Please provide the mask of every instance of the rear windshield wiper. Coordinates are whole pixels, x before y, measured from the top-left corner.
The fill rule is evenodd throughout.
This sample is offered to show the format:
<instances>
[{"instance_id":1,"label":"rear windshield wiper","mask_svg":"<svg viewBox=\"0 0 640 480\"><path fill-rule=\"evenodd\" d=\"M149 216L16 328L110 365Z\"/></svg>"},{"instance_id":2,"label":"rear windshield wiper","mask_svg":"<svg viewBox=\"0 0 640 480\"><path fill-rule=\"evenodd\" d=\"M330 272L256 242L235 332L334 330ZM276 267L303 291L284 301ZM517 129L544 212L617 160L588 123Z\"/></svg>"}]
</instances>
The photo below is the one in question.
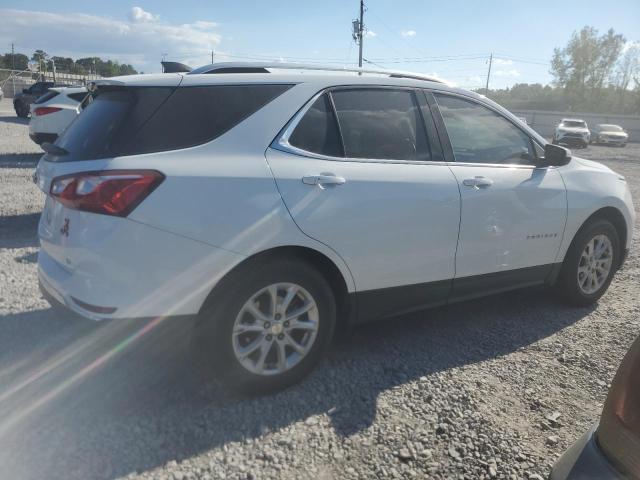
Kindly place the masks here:
<instances>
[{"instance_id":1,"label":"rear windshield wiper","mask_svg":"<svg viewBox=\"0 0 640 480\"><path fill-rule=\"evenodd\" d=\"M48 142L45 142L41 144L41 148L46 152L49 154L56 156L62 156L67 155L70 153L65 149Z\"/></svg>"}]
</instances>

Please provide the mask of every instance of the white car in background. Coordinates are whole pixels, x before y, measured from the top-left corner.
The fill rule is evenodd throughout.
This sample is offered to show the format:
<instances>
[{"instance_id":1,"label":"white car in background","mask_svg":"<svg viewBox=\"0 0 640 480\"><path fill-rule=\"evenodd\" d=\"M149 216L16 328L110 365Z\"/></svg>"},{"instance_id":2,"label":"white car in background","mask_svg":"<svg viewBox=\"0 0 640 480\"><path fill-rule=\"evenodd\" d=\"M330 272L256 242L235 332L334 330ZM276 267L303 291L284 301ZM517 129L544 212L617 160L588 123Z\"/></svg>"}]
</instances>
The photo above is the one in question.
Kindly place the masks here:
<instances>
[{"instance_id":1,"label":"white car in background","mask_svg":"<svg viewBox=\"0 0 640 480\"><path fill-rule=\"evenodd\" d=\"M556 128L553 139L553 144L564 144L573 147L586 148L590 141L591 134L587 124L584 120L578 119L571 119L567 118L562 120Z\"/></svg>"},{"instance_id":2,"label":"white car in background","mask_svg":"<svg viewBox=\"0 0 640 480\"><path fill-rule=\"evenodd\" d=\"M625 147L628 141L628 134L621 126L612 124L597 124L593 131L591 142L594 144L600 144L617 145L623 147Z\"/></svg>"},{"instance_id":3,"label":"white car in background","mask_svg":"<svg viewBox=\"0 0 640 480\"><path fill-rule=\"evenodd\" d=\"M547 285L573 305L589 305L603 296L631 244L635 213L625 178L596 162L571 157L569 150L550 144L498 104L481 96L420 75L382 71L345 71L315 66L219 63L184 74L134 75L96 81L94 99L41 159L34 178L47 199L39 224L38 274L45 296L93 320L198 315L194 338L205 370L232 387L246 391L281 389L303 378L317 363L339 327L528 286Z\"/></svg>"},{"instance_id":4,"label":"white car in background","mask_svg":"<svg viewBox=\"0 0 640 480\"><path fill-rule=\"evenodd\" d=\"M88 94L86 87L56 87L50 89L30 105L31 117L29 124L29 136L35 143L40 144L47 142L51 143L55 142L58 137L77 116L81 111L81 102Z\"/></svg>"}]
</instances>

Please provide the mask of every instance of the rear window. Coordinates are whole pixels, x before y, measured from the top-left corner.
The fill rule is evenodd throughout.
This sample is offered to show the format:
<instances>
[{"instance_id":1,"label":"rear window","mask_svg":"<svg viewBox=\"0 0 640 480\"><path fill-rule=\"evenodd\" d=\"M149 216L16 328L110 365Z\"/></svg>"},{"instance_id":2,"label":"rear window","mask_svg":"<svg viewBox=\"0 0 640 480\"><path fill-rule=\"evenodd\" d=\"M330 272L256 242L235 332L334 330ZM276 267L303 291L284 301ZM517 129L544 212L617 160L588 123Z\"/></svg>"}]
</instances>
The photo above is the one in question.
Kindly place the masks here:
<instances>
[{"instance_id":1,"label":"rear window","mask_svg":"<svg viewBox=\"0 0 640 480\"><path fill-rule=\"evenodd\" d=\"M69 155L47 158L56 161L88 160L118 156L173 150L202 144L217 138L288 89L291 85L262 85L224 85L174 88L164 87L153 87L121 88L100 92L58 140L55 144L69 151Z\"/></svg>"},{"instance_id":2,"label":"rear window","mask_svg":"<svg viewBox=\"0 0 640 480\"><path fill-rule=\"evenodd\" d=\"M37 99L34 103L35 104L41 104L46 102L54 98L59 95L59 92L55 91L51 90L53 91L49 91Z\"/></svg>"},{"instance_id":3,"label":"rear window","mask_svg":"<svg viewBox=\"0 0 640 480\"><path fill-rule=\"evenodd\" d=\"M430 152L424 126L413 91L385 89L354 89L352 90L338 90L331 93L334 102L343 141L346 156L352 158L430 161Z\"/></svg>"},{"instance_id":4,"label":"rear window","mask_svg":"<svg viewBox=\"0 0 640 480\"><path fill-rule=\"evenodd\" d=\"M73 93L66 95L70 98L78 102L82 102L83 99L89 94L86 92L79 92L77 93Z\"/></svg>"}]
</instances>

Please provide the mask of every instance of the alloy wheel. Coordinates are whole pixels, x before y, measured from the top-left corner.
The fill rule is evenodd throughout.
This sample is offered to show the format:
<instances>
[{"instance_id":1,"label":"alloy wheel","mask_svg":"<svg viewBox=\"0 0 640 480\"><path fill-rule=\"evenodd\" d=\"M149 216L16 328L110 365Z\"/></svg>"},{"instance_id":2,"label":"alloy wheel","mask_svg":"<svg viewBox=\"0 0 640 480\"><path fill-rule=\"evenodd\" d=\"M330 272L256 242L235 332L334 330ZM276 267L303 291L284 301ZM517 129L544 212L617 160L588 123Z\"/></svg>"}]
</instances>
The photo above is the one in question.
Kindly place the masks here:
<instances>
[{"instance_id":1,"label":"alloy wheel","mask_svg":"<svg viewBox=\"0 0 640 480\"><path fill-rule=\"evenodd\" d=\"M608 278L612 267L613 259L613 246L609 237L603 234L598 234L588 241L584 248L578 263L577 274L577 278L579 287L582 292L588 295L594 294L604 285Z\"/></svg>"},{"instance_id":2,"label":"alloy wheel","mask_svg":"<svg viewBox=\"0 0 640 480\"><path fill-rule=\"evenodd\" d=\"M268 286L253 294L241 308L235 320L232 335L233 350L237 360L247 370L258 375L274 375L286 372L299 363L310 351L317 336L319 324L319 312L316 302L308 291L298 285L291 283L276 283Z\"/></svg>"}]
</instances>

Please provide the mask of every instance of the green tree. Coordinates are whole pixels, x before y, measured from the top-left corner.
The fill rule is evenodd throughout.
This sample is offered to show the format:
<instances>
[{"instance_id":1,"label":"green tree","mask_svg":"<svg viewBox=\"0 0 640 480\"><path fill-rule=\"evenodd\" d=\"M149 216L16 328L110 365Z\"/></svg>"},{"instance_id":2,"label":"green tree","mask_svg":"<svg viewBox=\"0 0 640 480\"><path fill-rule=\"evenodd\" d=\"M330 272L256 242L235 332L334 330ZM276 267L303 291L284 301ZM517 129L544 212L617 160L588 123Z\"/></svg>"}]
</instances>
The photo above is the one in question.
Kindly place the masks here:
<instances>
[{"instance_id":1,"label":"green tree","mask_svg":"<svg viewBox=\"0 0 640 480\"><path fill-rule=\"evenodd\" d=\"M12 55L11 53L7 53L0 56L0 64L2 68L10 69L14 68L17 70L26 70L29 59L28 56L20 53L16 53Z\"/></svg>"},{"instance_id":2,"label":"green tree","mask_svg":"<svg viewBox=\"0 0 640 480\"><path fill-rule=\"evenodd\" d=\"M612 28L600 37L594 27L585 26L579 32L575 32L565 48L556 48L552 57L550 73L554 76L554 85L563 88L572 108L580 109L602 98L602 90L609 84L611 75L622 51L626 39L620 34L616 34Z\"/></svg>"}]
</instances>

